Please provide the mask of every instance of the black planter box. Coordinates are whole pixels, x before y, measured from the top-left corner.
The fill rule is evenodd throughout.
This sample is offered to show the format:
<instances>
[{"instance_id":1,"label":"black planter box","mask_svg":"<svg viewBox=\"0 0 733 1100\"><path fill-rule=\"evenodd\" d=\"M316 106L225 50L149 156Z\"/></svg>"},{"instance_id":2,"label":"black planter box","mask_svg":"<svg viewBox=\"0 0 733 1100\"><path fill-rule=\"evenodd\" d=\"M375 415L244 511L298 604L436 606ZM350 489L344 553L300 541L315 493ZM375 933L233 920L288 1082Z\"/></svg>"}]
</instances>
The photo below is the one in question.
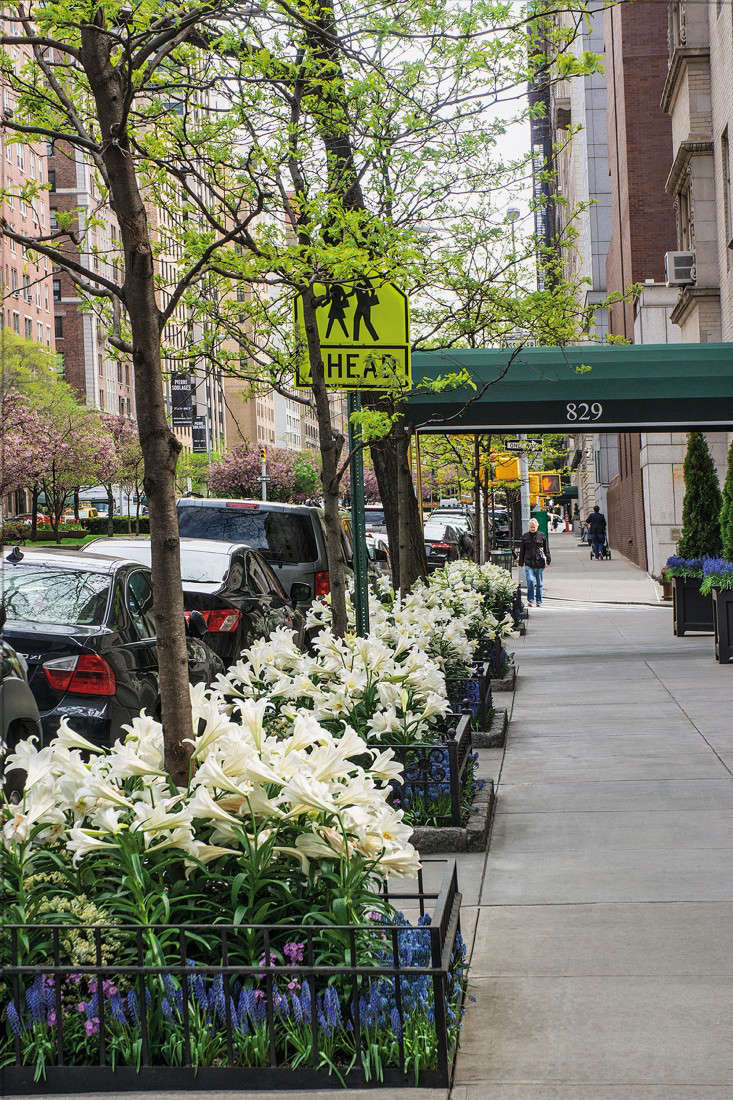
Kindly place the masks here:
<instances>
[{"instance_id":1,"label":"black planter box","mask_svg":"<svg viewBox=\"0 0 733 1100\"><path fill-rule=\"evenodd\" d=\"M675 636L682 636L689 631L695 632L710 633L714 632L712 596L701 596L699 589L700 580L675 576L673 580L673 604L674 632Z\"/></svg>"},{"instance_id":2,"label":"black planter box","mask_svg":"<svg viewBox=\"0 0 733 1100\"><path fill-rule=\"evenodd\" d=\"M729 663L733 658L733 591L713 589L712 596L712 602L715 637L715 658L721 663Z\"/></svg>"}]
</instances>

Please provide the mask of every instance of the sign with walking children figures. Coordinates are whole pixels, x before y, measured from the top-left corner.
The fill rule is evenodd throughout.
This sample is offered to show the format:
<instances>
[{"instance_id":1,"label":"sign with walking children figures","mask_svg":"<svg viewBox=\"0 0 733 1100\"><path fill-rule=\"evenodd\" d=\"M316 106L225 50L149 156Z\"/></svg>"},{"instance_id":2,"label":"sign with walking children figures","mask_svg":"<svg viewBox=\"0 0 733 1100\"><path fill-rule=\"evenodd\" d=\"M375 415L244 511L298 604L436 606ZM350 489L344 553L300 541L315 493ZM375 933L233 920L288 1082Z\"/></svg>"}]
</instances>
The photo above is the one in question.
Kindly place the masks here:
<instances>
[{"instance_id":1,"label":"sign with walking children figures","mask_svg":"<svg viewBox=\"0 0 733 1100\"><path fill-rule=\"evenodd\" d=\"M365 277L349 283L314 286L314 291L320 303L315 311L322 355L326 385L337 390L388 390L411 386L411 372L409 329L409 303L407 295L399 288L376 277ZM297 369L296 387L310 388L312 381L309 361L306 348ZM305 332L301 296L295 302L295 323L297 336L305 349Z\"/></svg>"}]
</instances>

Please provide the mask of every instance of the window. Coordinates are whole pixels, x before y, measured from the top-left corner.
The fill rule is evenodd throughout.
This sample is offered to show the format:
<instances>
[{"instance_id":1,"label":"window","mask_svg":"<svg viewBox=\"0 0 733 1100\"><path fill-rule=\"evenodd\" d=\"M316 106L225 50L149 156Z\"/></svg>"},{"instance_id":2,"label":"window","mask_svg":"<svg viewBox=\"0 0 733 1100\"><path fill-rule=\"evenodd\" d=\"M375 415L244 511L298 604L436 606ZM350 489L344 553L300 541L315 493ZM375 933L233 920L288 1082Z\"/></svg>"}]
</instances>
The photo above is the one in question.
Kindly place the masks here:
<instances>
[{"instance_id":1,"label":"window","mask_svg":"<svg viewBox=\"0 0 733 1100\"><path fill-rule=\"evenodd\" d=\"M731 180L730 153L728 133L728 129L726 126L721 138L721 152L723 191L724 223L725 239L727 250L728 267L730 267L730 251L733 235L733 228L731 222Z\"/></svg>"},{"instance_id":2,"label":"window","mask_svg":"<svg viewBox=\"0 0 733 1100\"><path fill-rule=\"evenodd\" d=\"M56 192L56 173L54 169L48 169L48 180L50 187L51 192Z\"/></svg>"},{"instance_id":3,"label":"window","mask_svg":"<svg viewBox=\"0 0 733 1100\"><path fill-rule=\"evenodd\" d=\"M30 276L23 274L23 294L24 300L28 303L32 303L32 295L31 291Z\"/></svg>"},{"instance_id":4,"label":"window","mask_svg":"<svg viewBox=\"0 0 733 1100\"><path fill-rule=\"evenodd\" d=\"M29 622L68 625L101 625L104 619L109 596L109 577L107 573L98 573L36 565L32 563L16 566L5 580L5 602L8 618Z\"/></svg>"},{"instance_id":5,"label":"window","mask_svg":"<svg viewBox=\"0 0 733 1100\"><path fill-rule=\"evenodd\" d=\"M43 343L43 327L42 323L38 322L37 325L37 339L38 343Z\"/></svg>"},{"instance_id":6,"label":"window","mask_svg":"<svg viewBox=\"0 0 733 1100\"><path fill-rule=\"evenodd\" d=\"M24 323L24 335L26 340L32 340L33 332L33 326L31 318L25 318Z\"/></svg>"},{"instance_id":7,"label":"window","mask_svg":"<svg viewBox=\"0 0 733 1100\"><path fill-rule=\"evenodd\" d=\"M104 372L103 369L103 358L101 352L98 355L98 372L100 377L102 377Z\"/></svg>"},{"instance_id":8,"label":"window","mask_svg":"<svg viewBox=\"0 0 733 1100\"><path fill-rule=\"evenodd\" d=\"M105 409L104 392L101 388L99 391L99 408L103 410Z\"/></svg>"},{"instance_id":9,"label":"window","mask_svg":"<svg viewBox=\"0 0 733 1100\"><path fill-rule=\"evenodd\" d=\"M141 571L136 571L129 576L127 584L126 605L134 629L140 639L155 638L156 631L153 610L153 602L152 585L149 575Z\"/></svg>"},{"instance_id":10,"label":"window","mask_svg":"<svg viewBox=\"0 0 733 1100\"><path fill-rule=\"evenodd\" d=\"M127 416L131 418L131 402L129 396L126 400L126 406Z\"/></svg>"},{"instance_id":11,"label":"window","mask_svg":"<svg viewBox=\"0 0 733 1100\"><path fill-rule=\"evenodd\" d=\"M122 383L122 365L118 360L117 365L117 377L118 383Z\"/></svg>"},{"instance_id":12,"label":"window","mask_svg":"<svg viewBox=\"0 0 733 1100\"><path fill-rule=\"evenodd\" d=\"M119 415L124 417L125 413L125 399L121 396L119 396Z\"/></svg>"},{"instance_id":13,"label":"window","mask_svg":"<svg viewBox=\"0 0 733 1100\"><path fill-rule=\"evenodd\" d=\"M684 188L679 192L677 204L678 220L678 236L680 249L686 251L694 251L694 230L692 219L690 185L689 180Z\"/></svg>"},{"instance_id":14,"label":"window","mask_svg":"<svg viewBox=\"0 0 733 1100\"><path fill-rule=\"evenodd\" d=\"M51 208L49 212L50 220L50 227L52 231L56 231L58 227L57 218L57 212L55 208Z\"/></svg>"},{"instance_id":15,"label":"window","mask_svg":"<svg viewBox=\"0 0 733 1100\"><path fill-rule=\"evenodd\" d=\"M14 294L17 298L18 284L18 276L17 269L13 268L11 270L11 287Z\"/></svg>"},{"instance_id":16,"label":"window","mask_svg":"<svg viewBox=\"0 0 733 1100\"><path fill-rule=\"evenodd\" d=\"M54 319L54 332L56 338L63 338L63 317L57 314Z\"/></svg>"},{"instance_id":17,"label":"window","mask_svg":"<svg viewBox=\"0 0 733 1100\"><path fill-rule=\"evenodd\" d=\"M125 383L128 387L130 383L130 378L129 363L125 363Z\"/></svg>"},{"instance_id":18,"label":"window","mask_svg":"<svg viewBox=\"0 0 733 1100\"><path fill-rule=\"evenodd\" d=\"M20 335L20 316L18 312L14 310L12 317L13 330L16 334Z\"/></svg>"},{"instance_id":19,"label":"window","mask_svg":"<svg viewBox=\"0 0 733 1100\"><path fill-rule=\"evenodd\" d=\"M21 143L16 146L16 153L17 165L19 169L24 170L25 164L24 147Z\"/></svg>"},{"instance_id":20,"label":"window","mask_svg":"<svg viewBox=\"0 0 733 1100\"><path fill-rule=\"evenodd\" d=\"M50 347L51 343L51 332L50 327L48 324L46 327L46 345Z\"/></svg>"}]
</instances>

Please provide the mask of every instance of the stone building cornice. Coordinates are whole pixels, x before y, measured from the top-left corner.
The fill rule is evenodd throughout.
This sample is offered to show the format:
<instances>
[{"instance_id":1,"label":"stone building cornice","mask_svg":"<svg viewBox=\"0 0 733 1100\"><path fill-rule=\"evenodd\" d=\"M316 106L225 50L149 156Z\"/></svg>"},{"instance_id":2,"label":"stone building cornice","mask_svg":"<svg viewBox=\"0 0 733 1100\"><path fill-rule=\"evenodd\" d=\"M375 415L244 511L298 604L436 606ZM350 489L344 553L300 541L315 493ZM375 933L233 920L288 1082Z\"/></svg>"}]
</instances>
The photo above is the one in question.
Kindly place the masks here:
<instances>
[{"instance_id":1,"label":"stone building cornice","mask_svg":"<svg viewBox=\"0 0 733 1100\"><path fill-rule=\"evenodd\" d=\"M712 140L687 140L680 143L667 179L665 185L665 191L669 194L673 195L677 192L680 181L693 156L713 153L713 144Z\"/></svg>"},{"instance_id":2,"label":"stone building cornice","mask_svg":"<svg viewBox=\"0 0 733 1100\"><path fill-rule=\"evenodd\" d=\"M710 59L710 47L695 47L680 45L675 48L671 56L661 98L661 108L666 114L671 114L671 106L679 85L682 75L687 64L692 59L705 58Z\"/></svg>"},{"instance_id":3,"label":"stone building cornice","mask_svg":"<svg viewBox=\"0 0 733 1100\"><path fill-rule=\"evenodd\" d=\"M682 325L693 307L706 300L720 303L720 287L707 287L687 286L680 289L679 297L677 302L670 314L670 320L673 324Z\"/></svg>"}]
</instances>

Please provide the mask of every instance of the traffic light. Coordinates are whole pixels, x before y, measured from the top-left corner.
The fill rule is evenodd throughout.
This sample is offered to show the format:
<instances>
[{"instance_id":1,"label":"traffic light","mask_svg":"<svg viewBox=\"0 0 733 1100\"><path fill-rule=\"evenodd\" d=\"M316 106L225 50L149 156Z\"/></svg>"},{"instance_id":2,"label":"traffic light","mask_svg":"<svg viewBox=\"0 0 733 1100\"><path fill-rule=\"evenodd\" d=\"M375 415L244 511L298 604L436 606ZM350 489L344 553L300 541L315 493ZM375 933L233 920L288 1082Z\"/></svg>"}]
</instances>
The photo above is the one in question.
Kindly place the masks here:
<instances>
[{"instance_id":1,"label":"traffic light","mask_svg":"<svg viewBox=\"0 0 733 1100\"><path fill-rule=\"evenodd\" d=\"M559 474L555 473L547 473L543 472L540 476L540 493L544 496L555 496L561 494L561 479Z\"/></svg>"},{"instance_id":2,"label":"traffic light","mask_svg":"<svg viewBox=\"0 0 733 1100\"><path fill-rule=\"evenodd\" d=\"M266 461L267 457L267 451L265 447L261 447L260 450L260 458L262 461Z\"/></svg>"},{"instance_id":3,"label":"traffic light","mask_svg":"<svg viewBox=\"0 0 733 1100\"><path fill-rule=\"evenodd\" d=\"M495 476L496 480L501 481L518 481L520 478L520 459L516 457L505 454L496 455Z\"/></svg>"}]
</instances>

